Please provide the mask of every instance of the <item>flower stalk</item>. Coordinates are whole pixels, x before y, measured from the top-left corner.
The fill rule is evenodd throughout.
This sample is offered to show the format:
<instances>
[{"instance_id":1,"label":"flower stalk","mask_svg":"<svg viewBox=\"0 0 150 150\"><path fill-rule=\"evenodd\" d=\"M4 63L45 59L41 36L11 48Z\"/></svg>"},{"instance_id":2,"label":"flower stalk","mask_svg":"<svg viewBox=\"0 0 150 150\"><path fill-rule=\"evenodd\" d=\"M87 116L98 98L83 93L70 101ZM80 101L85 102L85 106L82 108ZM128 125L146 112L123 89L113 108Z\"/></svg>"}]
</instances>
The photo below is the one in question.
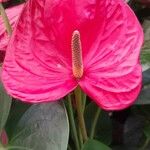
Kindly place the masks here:
<instances>
[{"instance_id":1,"label":"flower stalk","mask_svg":"<svg viewBox=\"0 0 150 150\"><path fill-rule=\"evenodd\" d=\"M95 115L91 129L90 138L93 139L95 134L95 131L98 120L101 110L98 106L96 113L95 114Z\"/></svg>"},{"instance_id":2,"label":"flower stalk","mask_svg":"<svg viewBox=\"0 0 150 150\"><path fill-rule=\"evenodd\" d=\"M76 103L77 109L77 113L78 117L79 127L81 131L84 142L86 142L88 138L85 124L83 113L82 100L81 91L80 87L77 87L74 92L75 94Z\"/></svg>"},{"instance_id":3,"label":"flower stalk","mask_svg":"<svg viewBox=\"0 0 150 150\"><path fill-rule=\"evenodd\" d=\"M80 150L79 142L77 132L75 121L74 116L72 104L71 99L71 94L68 94L67 99L67 107L69 119L72 133L73 135L75 145L77 150Z\"/></svg>"},{"instance_id":4,"label":"flower stalk","mask_svg":"<svg viewBox=\"0 0 150 150\"><path fill-rule=\"evenodd\" d=\"M0 14L3 19L6 29L10 37L11 33L12 35L12 30L11 26L9 22L9 20L6 13L4 8L1 2L0 5Z\"/></svg>"}]
</instances>

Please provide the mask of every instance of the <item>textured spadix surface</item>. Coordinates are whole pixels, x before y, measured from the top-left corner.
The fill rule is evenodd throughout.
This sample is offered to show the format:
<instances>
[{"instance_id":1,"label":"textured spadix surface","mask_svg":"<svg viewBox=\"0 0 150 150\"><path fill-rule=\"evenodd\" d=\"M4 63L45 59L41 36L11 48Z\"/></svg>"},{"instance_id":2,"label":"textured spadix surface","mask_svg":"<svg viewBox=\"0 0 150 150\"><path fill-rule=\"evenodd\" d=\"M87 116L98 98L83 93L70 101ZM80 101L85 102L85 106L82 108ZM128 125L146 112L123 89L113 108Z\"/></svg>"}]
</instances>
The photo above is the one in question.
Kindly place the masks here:
<instances>
[{"instance_id":1,"label":"textured spadix surface","mask_svg":"<svg viewBox=\"0 0 150 150\"><path fill-rule=\"evenodd\" d=\"M20 5L9 8L5 10L9 20L12 27L13 29L18 19L21 12L21 9L22 11L24 5L22 4ZM9 35L7 33L2 17L0 15L0 50L4 50L2 51L6 50L9 40Z\"/></svg>"},{"instance_id":2,"label":"textured spadix surface","mask_svg":"<svg viewBox=\"0 0 150 150\"><path fill-rule=\"evenodd\" d=\"M125 108L133 103L139 93L141 86L141 67L139 63L139 54L143 39L143 32L134 14L123 0L52 0L29 0L26 4L19 21L13 33L7 52L3 68L2 77L3 82L8 93L14 97L21 99L23 101L36 103L37 102L52 101L57 100L66 95L73 90L79 85L85 93L89 96L101 107L108 110L117 110ZM83 77L77 80L73 76L72 70L71 41L72 34L77 29L80 33L82 46L83 68Z\"/></svg>"}]
</instances>

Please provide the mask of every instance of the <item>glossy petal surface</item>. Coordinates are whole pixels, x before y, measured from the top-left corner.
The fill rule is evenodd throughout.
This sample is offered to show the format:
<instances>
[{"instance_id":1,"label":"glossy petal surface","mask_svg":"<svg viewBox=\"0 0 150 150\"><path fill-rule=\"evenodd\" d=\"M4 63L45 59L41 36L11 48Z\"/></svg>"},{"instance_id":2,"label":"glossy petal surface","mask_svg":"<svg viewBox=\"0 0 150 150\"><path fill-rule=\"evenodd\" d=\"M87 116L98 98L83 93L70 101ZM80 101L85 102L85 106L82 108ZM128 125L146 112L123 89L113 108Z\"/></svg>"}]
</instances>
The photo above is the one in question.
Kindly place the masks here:
<instances>
[{"instance_id":1,"label":"glossy petal surface","mask_svg":"<svg viewBox=\"0 0 150 150\"><path fill-rule=\"evenodd\" d=\"M143 33L141 28L133 13L128 6L118 1L118 3L113 3L108 5L105 10L107 15L105 19L105 24L103 30L103 32L94 44L93 43L94 48L89 51L89 54L85 61L86 61L85 65L86 64L84 81L81 82L80 85L86 93L102 107L108 110L116 110L125 108L133 103L137 97L139 93L141 85L141 67L139 64L139 60L140 48L142 44L143 40Z\"/></svg>"},{"instance_id":2,"label":"glossy petal surface","mask_svg":"<svg viewBox=\"0 0 150 150\"><path fill-rule=\"evenodd\" d=\"M18 19L22 9L24 5L25 4L22 4L20 5L9 8L5 10L8 17L11 25L13 29ZM3 21L2 17L0 15L0 50L6 50L9 40L9 36L8 35L4 24Z\"/></svg>"},{"instance_id":3,"label":"glossy petal surface","mask_svg":"<svg viewBox=\"0 0 150 150\"><path fill-rule=\"evenodd\" d=\"M23 101L35 103L38 102L51 101L59 99L67 94L75 88L78 84L73 79L71 70L68 69L68 64L64 61L64 57L59 54L56 47L45 34L42 30L44 26L41 20L42 18L40 8L37 12L38 7L44 7L39 5L42 3L36 4L36 1L29 1L26 5L21 15L20 21L18 23L13 33L6 55L5 63L3 69L3 73L2 77L5 86L8 91L8 93L12 95L17 98L21 99ZM34 12L36 14L34 17Z\"/></svg>"},{"instance_id":4,"label":"glossy petal surface","mask_svg":"<svg viewBox=\"0 0 150 150\"><path fill-rule=\"evenodd\" d=\"M8 92L13 96L28 102L39 102L55 100L61 98L71 91L77 86L77 82L85 92L103 108L109 110L115 110L122 109L130 105L135 99L140 91L141 83L141 67L139 64L139 58L140 48L142 44L143 36L142 30L135 16L129 7L121 0L55 0L51 1L47 0L29 0L26 5L22 13L19 21L11 39L3 68L3 82ZM75 80L72 73L71 40L72 34L74 30L78 30L81 36L84 72L83 77L79 80Z\"/></svg>"},{"instance_id":5,"label":"glossy petal surface","mask_svg":"<svg viewBox=\"0 0 150 150\"><path fill-rule=\"evenodd\" d=\"M3 63L5 56L5 51L0 51L0 64Z\"/></svg>"},{"instance_id":6,"label":"glossy petal surface","mask_svg":"<svg viewBox=\"0 0 150 150\"><path fill-rule=\"evenodd\" d=\"M140 75L141 70L141 66L139 65L137 65L131 73L125 76L124 76L117 78L102 78L98 80L93 80L96 78L89 79L89 77L85 77L85 79L87 82L82 81L79 83L82 89L102 108L106 110L120 110L125 108L131 105L137 97L141 89L141 73Z\"/></svg>"}]
</instances>

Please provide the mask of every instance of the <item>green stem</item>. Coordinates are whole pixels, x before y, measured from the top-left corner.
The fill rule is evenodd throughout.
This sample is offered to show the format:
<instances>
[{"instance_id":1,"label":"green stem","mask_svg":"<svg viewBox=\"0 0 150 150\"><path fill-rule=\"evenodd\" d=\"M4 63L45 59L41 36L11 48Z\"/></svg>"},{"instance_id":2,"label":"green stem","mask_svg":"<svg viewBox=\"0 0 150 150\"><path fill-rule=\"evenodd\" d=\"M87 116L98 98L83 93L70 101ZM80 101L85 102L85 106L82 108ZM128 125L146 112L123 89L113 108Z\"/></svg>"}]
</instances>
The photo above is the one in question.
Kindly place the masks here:
<instances>
[{"instance_id":1,"label":"green stem","mask_svg":"<svg viewBox=\"0 0 150 150\"><path fill-rule=\"evenodd\" d=\"M0 140L0 150L5 150L5 149L2 143L1 142Z\"/></svg>"},{"instance_id":2,"label":"green stem","mask_svg":"<svg viewBox=\"0 0 150 150\"><path fill-rule=\"evenodd\" d=\"M139 149L141 150L145 150L149 143L149 139L147 138L145 141L144 145Z\"/></svg>"},{"instance_id":3,"label":"green stem","mask_svg":"<svg viewBox=\"0 0 150 150\"><path fill-rule=\"evenodd\" d=\"M68 150L72 150L72 149L68 143Z\"/></svg>"},{"instance_id":4,"label":"green stem","mask_svg":"<svg viewBox=\"0 0 150 150\"><path fill-rule=\"evenodd\" d=\"M82 97L83 103L83 112L84 112L86 104L86 95L83 91L82 93Z\"/></svg>"},{"instance_id":5,"label":"green stem","mask_svg":"<svg viewBox=\"0 0 150 150\"><path fill-rule=\"evenodd\" d=\"M13 149L24 150L33 150L30 148L18 146L9 146L5 149L9 150Z\"/></svg>"},{"instance_id":6,"label":"green stem","mask_svg":"<svg viewBox=\"0 0 150 150\"><path fill-rule=\"evenodd\" d=\"M67 105L68 105L67 109L68 107L68 114L70 122L71 128L74 138L74 140L76 147L77 150L80 150L79 142L76 128L74 117L73 109L71 100L71 96L70 93L67 97L68 101Z\"/></svg>"},{"instance_id":7,"label":"green stem","mask_svg":"<svg viewBox=\"0 0 150 150\"><path fill-rule=\"evenodd\" d=\"M93 139L94 138L96 126L98 121L99 116L101 111L100 108L97 108L97 110L95 114L95 115L91 129L90 138Z\"/></svg>"},{"instance_id":8,"label":"green stem","mask_svg":"<svg viewBox=\"0 0 150 150\"><path fill-rule=\"evenodd\" d=\"M78 132L80 145L81 149L83 145L83 139L82 135L81 130L82 129L78 128Z\"/></svg>"},{"instance_id":9,"label":"green stem","mask_svg":"<svg viewBox=\"0 0 150 150\"><path fill-rule=\"evenodd\" d=\"M79 127L81 131L84 142L87 141L88 138L87 135L85 123L83 113L82 101L81 96L81 91L80 87L77 87L74 92L75 92L75 96L77 109L77 113L78 117Z\"/></svg>"},{"instance_id":10,"label":"green stem","mask_svg":"<svg viewBox=\"0 0 150 150\"><path fill-rule=\"evenodd\" d=\"M11 26L9 22L9 20L6 13L4 8L3 7L2 3L0 3L0 13L2 17L7 31L10 36L12 34L12 30Z\"/></svg>"}]
</instances>

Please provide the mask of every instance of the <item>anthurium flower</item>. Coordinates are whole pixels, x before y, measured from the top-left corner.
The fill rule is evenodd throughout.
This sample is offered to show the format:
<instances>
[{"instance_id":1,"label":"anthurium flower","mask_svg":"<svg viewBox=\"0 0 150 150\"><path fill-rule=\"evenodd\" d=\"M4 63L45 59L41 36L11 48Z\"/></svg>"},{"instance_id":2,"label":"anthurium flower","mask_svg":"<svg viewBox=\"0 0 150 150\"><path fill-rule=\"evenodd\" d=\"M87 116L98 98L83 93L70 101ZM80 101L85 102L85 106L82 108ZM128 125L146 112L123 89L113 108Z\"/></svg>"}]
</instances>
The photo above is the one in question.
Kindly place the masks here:
<instances>
[{"instance_id":1,"label":"anthurium flower","mask_svg":"<svg viewBox=\"0 0 150 150\"><path fill-rule=\"evenodd\" d=\"M22 9L24 5L25 4L21 4L21 5L16 6L6 9L6 13L10 22L10 23L13 29L18 19ZM0 51L5 51L7 47L9 40L9 36L5 27L2 17L0 15Z\"/></svg>"},{"instance_id":2,"label":"anthurium flower","mask_svg":"<svg viewBox=\"0 0 150 150\"><path fill-rule=\"evenodd\" d=\"M9 94L16 98L18 98L25 102L37 103L42 102L46 102L58 100L72 91L78 86L102 108L108 110L119 110L127 107L132 104L137 97L141 87L141 66L139 60L139 54L143 39L143 33L140 24L132 11L123 0L56 0L29 0L21 14L21 16L14 31L8 47L3 69L2 78L4 85Z\"/></svg>"}]
</instances>

